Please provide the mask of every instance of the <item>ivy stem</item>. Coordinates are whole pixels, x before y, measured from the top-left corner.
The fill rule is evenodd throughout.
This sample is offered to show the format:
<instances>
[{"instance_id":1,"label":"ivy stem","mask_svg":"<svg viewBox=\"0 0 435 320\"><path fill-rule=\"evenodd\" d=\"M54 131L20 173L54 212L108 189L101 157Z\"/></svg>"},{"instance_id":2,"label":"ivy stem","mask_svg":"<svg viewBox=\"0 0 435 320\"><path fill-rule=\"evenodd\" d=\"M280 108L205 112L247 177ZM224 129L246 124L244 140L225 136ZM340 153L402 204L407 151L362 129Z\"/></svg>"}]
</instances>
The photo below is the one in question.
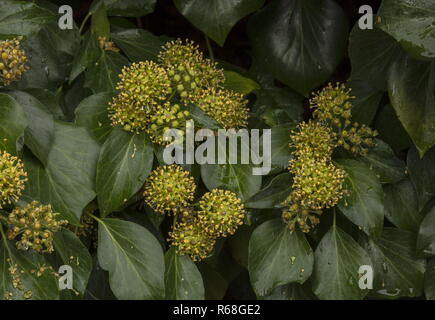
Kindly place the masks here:
<instances>
[{"instance_id":1,"label":"ivy stem","mask_svg":"<svg viewBox=\"0 0 435 320\"><path fill-rule=\"evenodd\" d=\"M208 36L206 34L205 36L206 43L209 53L210 58L213 62L214 60L214 56L210 41Z\"/></svg>"},{"instance_id":2,"label":"ivy stem","mask_svg":"<svg viewBox=\"0 0 435 320\"><path fill-rule=\"evenodd\" d=\"M88 215L98 222L104 224L102 220L90 213L88 213Z\"/></svg>"},{"instance_id":3,"label":"ivy stem","mask_svg":"<svg viewBox=\"0 0 435 320\"><path fill-rule=\"evenodd\" d=\"M335 231L336 223L336 210L334 206L333 211L333 227Z\"/></svg>"},{"instance_id":4,"label":"ivy stem","mask_svg":"<svg viewBox=\"0 0 435 320\"><path fill-rule=\"evenodd\" d=\"M92 14L91 13L90 11L85 17L79 29L79 34L81 34L86 23Z\"/></svg>"}]
</instances>

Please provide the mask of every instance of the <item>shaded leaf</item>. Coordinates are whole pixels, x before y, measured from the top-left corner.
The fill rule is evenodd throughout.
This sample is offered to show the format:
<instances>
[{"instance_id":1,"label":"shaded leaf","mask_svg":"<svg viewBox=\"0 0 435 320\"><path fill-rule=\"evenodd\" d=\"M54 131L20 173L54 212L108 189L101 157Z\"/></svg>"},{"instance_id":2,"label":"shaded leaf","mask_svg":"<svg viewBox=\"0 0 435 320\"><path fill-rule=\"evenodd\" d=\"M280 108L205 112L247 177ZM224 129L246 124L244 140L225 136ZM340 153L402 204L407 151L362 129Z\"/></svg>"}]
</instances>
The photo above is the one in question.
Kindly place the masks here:
<instances>
[{"instance_id":1,"label":"shaded leaf","mask_svg":"<svg viewBox=\"0 0 435 320\"><path fill-rule=\"evenodd\" d=\"M431 256L435 255L435 207L433 207L426 215L422 221L418 232L417 245L417 250L419 254L427 256Z\"/></svg>"},{"instance_id":2,"label":"shaded leaf","mask_svg":"<svg viewBox=\"0 0 435 320\"><path fill-rule=\"evenodd\" d=\"M5 150L9 153L13 154L17 154L18 149L18 139L24 135L24 131L27 126L27 120L25 114L21 105L16 102L12 97L5 94L0 94L0 149Z\"/></svg>"},{"instance_id":3,"label":"shaded leaf","mask_svg":"<svg viewBox=\"0 0 435 320\"><path fill-rule=\"evenodd\" d=\"M282 202L289 196L291 189L291 183L292 181L290 173L282 173L273 178L270 182L254 195L245 202L245 206L248 208L270 208L279 207Z\"/></svg>"}]
</instances>

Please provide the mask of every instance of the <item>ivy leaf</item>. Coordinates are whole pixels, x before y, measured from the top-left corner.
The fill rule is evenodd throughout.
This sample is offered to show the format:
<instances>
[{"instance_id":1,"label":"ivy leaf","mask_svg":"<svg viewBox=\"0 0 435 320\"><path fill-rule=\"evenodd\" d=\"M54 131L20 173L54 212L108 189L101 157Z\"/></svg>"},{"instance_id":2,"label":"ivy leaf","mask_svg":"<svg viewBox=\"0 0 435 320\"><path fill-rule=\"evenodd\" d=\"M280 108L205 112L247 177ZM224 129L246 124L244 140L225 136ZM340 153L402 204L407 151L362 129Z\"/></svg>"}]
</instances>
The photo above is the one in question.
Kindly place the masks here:
<instances>
[{"instance_id":1,"label":"ivy leaf","mask_svg":"<svg viewBox=\"0 0 435 320\"><path fill-rule=\"evenodd\" d=\"M173 247L167 251L165 255L165 263L166 267L165 276L166 299L175 300L204 300L204 287L201 274L196 266L188 256L184 255L180 256L176 252Z\"/></svg>"},{"instance_id":2,"label":"ivy leaf","mask_svg":"<svg viewBox=\"0 0 435 320\"><path fill-rule=\"evenodd\" d=\"M431 259L428 265L427 264L427 269L425 275L425 282L424 287L425 295L427 300L435 300L435 259Z\"/></svg>"},{"instance_id":3,"label":"ivy leaf","mask_svg":"<svg viewBox=\"0 0 435 320\"><path fill-rule=\"evenodd\" d=\"M417 250L419 254L426 256L431 256L435 255L435 206L426 215L422 221L418 232L417 245Z\"/></svg>"},{"instance_id":4,"label":"ivy leaf","mask_svg":"<svg viewBox=\"0 0 435 320\"><path fill-rule=\"evenodd\" d=\"M62 260L62 264L71 266L73 270L73 288L83 295L86 289L87 285L92 269L92 258L87 249L76 235L68 229L63 228L63 229L55 233L53 243L56 254L58 254Z\"/></svg>"},{"instance_id":5,"label":"ivy leaf","mask_svg":"<svg viewBox=\"0 0 435 320\"><path fill-rule=\"evenodd\" d=\"M59 298L58 281L52 271L47 270L39 276L34 271L47 264L42 255L34 253L20 251L16 249L13 242L6 240L4 233L2 241L0 245L0 295L3 299L7 293L12 293L11 299L18 300L24 300L23 294L27 291L31 291L31 299L38 300L55 300ZM12 265L17 265L17 269L15 275L19 277L24 287L24 291L20 291L13 287L12 281L13 281L12 275L8 269Z\"/></svg>"},{"instance_id":6,"label":"ivy leaf","mask_svg":"<svg viewBox=\"0 0 435 320\"><path fill-rule=\"evenodd\" d=\"M203 32L222 47L229 32L239 20L262 7L265 1L263 0L210 0L206 1L196 0L174 0L174 3L180 13L184 16L197 28Z\"/></svg>"},{"instance_id":7,"label":"ivy leaf","mask_svg":"<svg viewBox=\"0 0 435 320\"><path fill-rule=\"evenodd\" d=\"M47 23L54 20L56 16L48 10L42 8L34 3L25 1L3 0L0 10L0 35L15 35L30 36L36 33Z\"/></svg>"},{"instance_id":8,"label":"ivy leaf","mask_svg":"<svg viewBox=\"0 0 435 320\"><path fill-rule=\"evenodd\" d=\"M96 138L100 143L104 143L112 129L111 123L108 114L107 109L110 101L111 101L113 94L112 92L102 92L97 94L89 96L80 102L75 111L76 119L75 121L77 125L85 127L88 129L92 136Z\"/></svg>"},{"instance_id":9,"label":"ivy leaf","mask_svg":"<svg viewBox=\"0 0 435 320\"><path fill-rule=\"evenodd\" d=\"M230 90L246 95L252 92L253 90L260 89L260 87L258 83L251 79L243 76L236 72L232 71L225 70L224 73L225 78L225 82L223 83L223 87L229 90Z\"/></svg>"},{"instance_id":10,"label":"ivy leaf","mask_svg":"<svg viewBox=\"0 0 435 320\"><path fill-rule=\"evenodd\" d=\"M405 179L397 183L385 185L384 187L385 199L385 215L391 222L399 228L405 230L416 233L417 232L423 217L419 214L417 194L413 185L409 179Z\"/></svg>"},{"instance_id":11,"label":"ivy leaf","mask_svg":"<svg viewBox=\"0 0 435 320\"><path fill-rule=\"evenodd\" d=\"M71 72L69 78L70 83L76 79L81 73L93 64L95 64L99 58L101 54L101 50L99 47L97 38L95 34L89 31L84 37L82 48L76 56L72 63Z\"/></svg>"},{"instance_id":12,"label":"ivy leaf","mask_svg":"<svg viewBox=\"0 0 435 320\"><path fill-rule=\"evenodd\" d=\"M107 12L105 7L104 5L100 5L92 14L92 18L91 31L97 37L104 37L107 39L111 38L110 37L110 23L107 16Z\"/></svg>"},{"instance_id":13,"label":"ivy leaf","mask_svg":"<svg viewBox=\"0 0 435 320\"><path fill-rule=\"evenodd\" d=\"M278 126L271 128L271 158L273 167L279 169L287 169L288 167L289 161L292 157L290 146L291 139L290 141L291 132L295 129L295 125L291 124L284 125Z\"/></svg>"},{"instance_id":14,"label":"ivy leaf","mask_svg":"<svg viewBox=\"0 0 435 320\"><path fill-rule=\"evenodd\" d=\"M362 162L350 159L341 159L337 161L338 165L346 171L347 177L345 180L345 188L350 194L342 199L338 205L339 209L348 219L361 228L366 233L371 236L378 236L382 231L384 216L383 191L380 183L374 172L365 164Z\"/></svg>"},{"instance_id":15,"label":"ivy leaf","mask_svg":"<svg viewBox=\"0 0 435 320\"><path fill-rule=\"evenodd\" d=\"M108 12L108 16L136 17L141 17L153 12L157 0L102 0L91 6L91 12L98 8L99 5L104 4Z\"/></svg>"},{"instance_id":16,"label":"ivy leaf","mask_svg":"<svg viewBox=\"0 0 435 320\"><path fill-rule=\"evenodd\" d=\"M404 48L407 52L415 57L424 59L431 58L435 58L435 27L434 23L435 9L435 5L432 0L406 1L408 0L383 0L378 12L380 19L380 28L395 38Z\"/></svg>"},{"instance_id":17,"label":"ivy leaf","mask_svg":"<svg viewBox=\"0 0 435 320\"><path fill-rule=\"evenodd\" d=\"M116 297L123 300L128 299L134 300L163 299L165 295L164 278L164 273L165 269L163 252L160 244L148 230L134 223L115 219L101 219L99 223L98 248L98 260L102 268L109 272L109 280L111 289Z\"/></svg>"},{"instance_id":18,"label":"ivy leaf","mask_svg":"<svg viewBox=\"0 0 435 320\"><path fill-rule=\"evenodd\" d=\"M119 79L118 76L121 72L121 70L124 66L129 64L128 60L118 52L114 52L106 51L102 50L99 58L96 62L91 64L88 68L86 72L86 77L85 86L91 89L95 93L107 91L114 91L117 83Z\"/></svg>"},{"instance_id":19,"label":"ivy leaf","mask_svg":"<svg viewBox=\"0 0 435 320\"><path fill-rule=\"evenodd\" d=\"M382 184L391 183L395 183L405 178L406 178L406 168L405 163L396 157L393 151L387 144L380 140L376 140L376 147L370 148L368 154L361 158L362 160L370 166L370 169L374 171Z\"/></svg>"},{"instance_id":20,"label":"ivy leaf","mask_svg":"<svg viewBox=\"0 0 435 320\"><path fill-rule=\"evenodd\" d=\"M270 295L263 297L266 300L317 300L317 298L312 291L309 281L306 281L303 285L296 283L287 284L276 288Z\"/></svg>"},{"instance_id":21,"label":"ivy leaf","mask_svg":"<svg viewBox=\"0 0 435 320\"><path fill-rule=\"evenodd\" d=\"M421 158L435 143L435 75L435 63L428 63L415 60L407 56L403 56L392 65L389 76L388 83L388 90L391 103L399 119L416 146Z\"/></svg>"},{"instance_id":22,"label":"ivy leaf","mask_svg":"<svg viewBox=\"0 0 435 320\"><path fill-rule=\"evenodd\" d=\"M417 192L419 203L419 210L421 210L425 205L435 194L435 184L433 183L435 180L435 148L432 148L421 160L419 157L415 148L411 148L408 153L407 160L407 165L409 172L411 180L413 183Z\"/></svg>"},{"instance_id":23,"label":"ivy leaf","mask_svg":"<svg viewBox=\"0 0 435 320\"><path fill-rule=\"evenodd\" d=\"M252 286L257 295L262 296L267 295L278 286L294 282L303 283L310 277L313 266L313 253L311 248L304 235L299 231L291 232L283 222L279 219L274 219L265 222L254 230L249 242L249 257L248 268Z\"/></svg>"},{"instance_id":24,"label":"ivy leaf","mask_svg":"<svg viewBox=\"0 0 435 320\"><path fill-rule=\"evenodd\" d=\"M48 110L42 103L28 93L17 91L8 92L21 106L25 112L28 124L25 130L24 140L26 145L32 152L44 165L48 165L48 156L54 140L54 134L55 128L53 115Z\"/></svg>"},{"instance_id":25,"label":"ivy leaf","mask_svg":"<svg viewBox=\"0 0 435 320\"><path fill-rule=\"evenodd\" d=\"M102 147L97 167L96 188L99 206L101 214L104 217L112 212L120 209L125 202L133 196L143 185L152 167L154 154L151 142L144 135L132 134L116 127L110 134Z\"/></svg>"},{"instance_id":26,"label":"ivy leaf","mask_svg":"<svg viewBox=\"0 0 435 320\"><path fill-rule=\"evenodd\" d=\"M291 189L291 183L292 179L290 174L285 172L274 177L267 185L254 195L247 200L245 204L246 208L273 208L277 207L287 198L290 193Z\"/></svg>"},{"instance_id":27,"label":"ivy leaf","mask_svg":"<svg viewBox=\"0 0 435 320\"><path fill-rule=\"evenodd\" d=\"M24 131L27 126L27 120L24 112L20 104L17 103L11 96L4 94L0 94L0 149L5 150L9 153L13 154L17 154L18 149L18 139L24 135Z\"/></svg>"},{"instance_id":28,"label":"ivy leaf","mask_svg":"<svg viewBox=\"0 0 435 320\"><path fill-rule=\"evenodd\" d=\"M383 297L417 297L422 294L423 284L423 280L425 269L425 261L421 259L417 259L414 253L415 243L415 235L410 232L393 228L384 228L381 238L375 239L369 239L366 248L372 260L374 273L373 288L376 293Z\"/></svg>"},{"instance_id":29,"label":"ivy leaf","mask_svg":"<svg viewBox=\"0 0 435 320\"><path fill-rule=\"evenodd\" d=\"M163 46L168 39L169 38L163 37L159 37L145 30L141 29L127 29L112 33L111 38L115 43L127 56L130 60L134 62L150 60L157 60L157 57Z\"/></svg>"},{"instance_id":30,"label":"ivy leaf","mask_svg":"<svg viewBox=\"0 0 435 320\"><path fill-rule=\"evenodd\" d=\"M47 164L45 167L34 157L28 152L24 153L25 167L29 177L24 193L27 199L32 200L37 200L45 204L51 204L56 212L61 213L62 217L71 223L77 225L79 222L83 209L89 202L95 198L95 177L96 165L100 147L96 141L91 137L85 128L79 127L72 124L57 121L55 124L55 132L53 144L47 156Z\"/></svg>"},{"instance_id":31,"label":"ivy leaf","mask_svg":"<svg viewBox=\"0 0 435 320\"><path fill-rule=\"evenodd\" d=\"M347 18L342 9L333 0L278 0L271 3L252 17L248 25L248 33L252 43L257 62L263 65L266 70L279 80L302 94L306 96L316 87L320 85L330 77L336 68L342 57L346 47L348 28Z\"/></svg>"},{"instance_id":32,"label":"ivy leaf","mask_svg":"<svg viewBox=\"0 0 435 320\"><path fill-rule=\"evenodd\" d=\"M371 82L367 80L356 80L352 79L346 84L352 91L352 95L356 97L352 102L353 106L352 111L352 121L357 122L368 125L370 125L375 118L378 110L380 106L381 101L384 95L383 91L373 88Z\"/></svg>"},{"instance_id":33,"label":"ivy leaf","mask_svg":"<svg viewBox=\"0 0 435 320\"><path fill-rule=\"evenodd\" d=\"M323 237L315 251L315 261L312 280L313 290L317 297L326 300L356 300L363 299L368 291L360 289L358 285L359 277L358 272L361 265L371 265L370 257L367 254L352 237L334 225Z\"/></svg>"},{"instance_id":34,"label":"ivy leaf","mask_svg":"<svg viewBox=\"0 0 435 320\"><path fill-rule=\"evenodd\" d=\"M377 28L361 30L358 25L356 23L349 37L349 56L352 65L351 80L362 80L366 83L368 82L374 89L381 90L386 90L387 84L387 76L391 65L399 56L401 51L400 46L390 35ZM376 51L376 54L371 54Z\"/></svg>"}]
</instances>

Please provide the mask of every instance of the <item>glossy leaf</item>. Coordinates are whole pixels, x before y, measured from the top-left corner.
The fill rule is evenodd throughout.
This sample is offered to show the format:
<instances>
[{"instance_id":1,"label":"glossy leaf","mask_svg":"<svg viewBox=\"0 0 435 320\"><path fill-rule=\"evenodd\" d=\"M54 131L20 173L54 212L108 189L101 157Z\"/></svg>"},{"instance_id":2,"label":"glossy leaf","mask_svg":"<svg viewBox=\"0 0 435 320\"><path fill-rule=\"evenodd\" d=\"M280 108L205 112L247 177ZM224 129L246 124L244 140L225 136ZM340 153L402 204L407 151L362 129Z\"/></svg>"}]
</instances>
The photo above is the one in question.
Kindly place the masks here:
<instances>
[{"instance_id":1,"label":"glossy leaf","mask_svg":"<svg viewBox=\"0 0 435 320\"><path fill-rule=\"evenodd\" d=\"M354 300L363 299L368 292L367 290L361 290L358 285L359 276L358 272L361 265L371 265L370 257L352 237L334 225L322 238L315 251L315 260L312 280L313 290L317 297L323 300Z\"/></svg>"},{"instance_id":2,"label":"glossy leaf","mask_svg":"<svg viewBox=\"0 0 435 320\"><path fill-rule=\"evenodd\" d=\"M117 128L111 132L101 149L97 167L96 186L99 207L103 217L111 213L120 209L143 185L152 167L154 154L150 141L143 135L132 134L121 129Z\"/></svg>"},{"instance_id":3,"label":"glossy leaf","mask_svg":"<svg viewBox=\"0 0 435 320\"><path fill-rule=\"evenodd\" d=\"M384 215L383 192L380 182L373 171L365 164L359 161L348 159L342 159L337 161L339 166L343 168L347 173L347 177L345 181L345 188L350 193L342 199L338 206L340 210L348 219L361 228L370 236L376 236L380 234L383 226Z\"/></svg>"},{"instance_id":4,"label":"glossy leaf","mask_svg":"<svg viewBox=\"0 0 435 320\"><path fill-rule=\"evenodd\" d=\"M18 150L18 139L24 135L24 131L27 126L27 120L23 109L11 96L4 94L0 94L0 149L8 152L12 154L16 154Z\"/></svg>"},{"instance_id":5,"label":"glossy leaf","mask_svg":"<svg viewBox=\"0 0 435 320\"><path fill-rule=\"evenodd\" d=\"M279 219L274 219L266 222L255 229L249 241L249 261L248 266L252 286L257 295L262 296L268 295L270 292L279 286L294 282L303 283L310 277L313 266L313 252L304 235L299 231L291 232L283 222Z\"/></svg>"},{"instance_id":6,"label":"glossy leaf","mask_svg":"<svg viewBox=\"0 0 435 320\"><path fill-rule=\"evenodd\" d=\"M165 276L166 299L175 300L200 300L204 299L204 287L201 274L196 266L188 256L184 255L178 255L175 250L175 248L170 248L165 255L165 263L166 267Z\"/></svg>"},{"instance_id":7,"label":"glossy leaf","mask_svg":"<svg viewBox=\"0 0 435 320\"><path fill-rule=\"evenodd\" d=\"M260 88L259 84L258 84L253 80L249 78L245 77L238 73L233 71L224 71L225 81L223 84L223 87L230 90L246 95L255 90Z\"/></svg>"},{"instance_id":8,"label":"glossy leaf","mask_svg":"<svg viewBox=\"0 0 435 320\"><path fill-rule=\"evenodd\" d=\"M289 196L291 189L291 177L289 173L282 173L273 178L273 179L258 192L246 201L245 206L249 208L270 208L279 207L282 202Z\"/></svg>"},{"instance_id":9,"label":"glossy leaf","mask_svg":"<svg viewBox=\"0 0 435 320\"><path fill-rule=\"evenodd\" d=\"M255 57L264 67L268 71L279 80L302 94L307 96L311 90L323 83L331 76L341 59L345 50L348 26L347 19L342 9L332 0L280 0L272 2L253 17L248 26L248 31L254 50Z\"/></svg>"},{"instance_id":10,"label":"glossy leaf","mask_svg":"<svg viewBox=\"0 0 435 320\"><path fill-rule=\"evenodd\" d=\"M435 259L431 259L429 263L428 264L427 269L425 275L425 283L424 287L425 295L427 300L435 300Z\"/></svg>"},{"instance_id":11,"label":"glossy leaf","mask_svg":"<svg viewBox=\"0 0 435 320\"><path fill-rule=\"evenodd\" d=\"M407 52L416 57L423 58L435 58L435 27L434 23L435 9L435 3L431 0L408 1L406 0L383 0L378 12L379 19L381 28L395 38L404 48Z\"/></svg>"},{"instance_id":12,"label":"glossy leaf","mask_svg":"<svg viewBox=\"0 0 435 320\"><path fill-rule=\"evenodd\" d=\"M224 45L226 37L234 25L241 19L247 15L259 9L264 4L264 0L210 0L206 1L196 0L174 0L174 3L177 8L193 25L219 44L220 46Z\"/></svg>"},{"instance_id":13,"label":"glossy leaf","mask_svg":"<svg viewBox=\"0 0 435 320\"><path fill-rule=\"evenodd\" d=\"M98 250L98 259L101 267L109 272L109 280L111 289L117 298L122 300L129 299L133 300L148 299L161 299L165 297L164 276L165 269L163 252L159 243L148 230L134 223L115 219L104 219L99 221Z\"/></svg>"},{"instance_id":14,"label":"glossy leaf","mask_svg":"<svg viewBox=\"0 0 435 320\"><path fill-rule=\"evenodd\" d=\"M426 215L422 221L420 227L418 231L417 248L418 253L427 256L427 255L431 256L435 255L435 206Z\"/></svg>"}]
</instances>

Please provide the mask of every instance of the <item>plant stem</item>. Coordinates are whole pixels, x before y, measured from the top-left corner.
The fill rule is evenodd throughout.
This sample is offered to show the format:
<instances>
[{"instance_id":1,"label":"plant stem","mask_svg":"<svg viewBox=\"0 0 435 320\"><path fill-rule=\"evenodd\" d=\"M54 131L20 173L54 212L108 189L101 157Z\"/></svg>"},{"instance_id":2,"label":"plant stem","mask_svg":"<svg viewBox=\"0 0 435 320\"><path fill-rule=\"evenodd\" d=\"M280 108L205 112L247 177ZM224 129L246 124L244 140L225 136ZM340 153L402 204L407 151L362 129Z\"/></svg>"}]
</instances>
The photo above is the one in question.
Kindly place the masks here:
<instances>
[{"instance_id":1,"label":"plant stem","mask_svg":"<svg viewBox=\"0 0 435 320\"><path fill-rule=\"evenodd\" d=\"M104 222L102 220L90 213L88 213L88 215L98 222L104 224Z\"/></svg>"},{"instance_id":2,"label":"plant stem","mask_svg":"<svg viewBox=\"0 0 435 320\"><path fill-rule=\"evenodd\" d=\"M214 61L214 56L210 41L208 37L208 36L205 35L206 44L209 52L210 59L213 61Z\"/></svg>"},{"instance_id":3,"label":"plant stem","mask_svg":"<svg viewBox=\"0 0 435 320\"><path fill-rule=\"evenodd\" d=\"M84 27L86 23L92 14L89 12L85 17L79 29L79 34L81 34Z\"/></svg>"}]
</instances>

